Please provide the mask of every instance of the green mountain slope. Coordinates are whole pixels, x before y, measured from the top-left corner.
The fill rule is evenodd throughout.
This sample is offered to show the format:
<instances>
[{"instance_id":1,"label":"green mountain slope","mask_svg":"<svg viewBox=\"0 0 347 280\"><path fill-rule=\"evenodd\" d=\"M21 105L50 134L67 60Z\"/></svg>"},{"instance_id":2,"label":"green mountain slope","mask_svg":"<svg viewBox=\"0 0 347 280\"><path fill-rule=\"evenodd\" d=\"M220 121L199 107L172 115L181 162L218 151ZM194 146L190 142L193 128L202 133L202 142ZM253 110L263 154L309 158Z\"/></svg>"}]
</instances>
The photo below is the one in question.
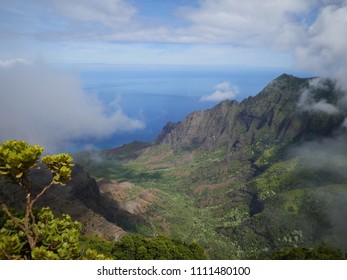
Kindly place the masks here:
<instances>
[{"instance_id":1,"label":"green mountain slope","mask_svg":"<svg viewBox=\"0 0 347 280\"><path fill-rule=\"evenodd\" d=\"M138 233L148 237L155 237L162 234L177 238L188 244L196 242L205 248L210 259L232 259L267 258L280 249L286 248L282 252L293 252L287 249L295 247L317 248L323 241L347 252L347 227L345 221L347 210L347 137L344 128L346 118L343 93L329 80L309 78L304 79L284 74L274 80L257 95L241 101L224 101L209 110L194 112L178 123L168 123L153 143L136 142L106 151L87 152L74 155L75 161L80 164L75 167L72 181L63 192L55 190L41 201L41 206L51 206L56 213L69 213L83 224L88 233L100 235L110 240L116 240L126 232ZM8 193L5 185L1 184L0 195L14 205L18 204L13 193ZM44 180L42 176L33 174L33 179ZM91 178L80 166L89 172Z\"/></svg>"},{"instance_id":2,"label":"green mountain slope","mask_svg":"<svg viewBox=\"0 0 347 280\"><path fill-rule=\"evenodd\" d=\"M234 258L266 258L280 248L297 246L316 247L323 241L346 250L347 244L343 215L346 211L347 181L343 172L347 158L343 131L339 131L346 115L339 108L339 101L343 94L336 89L333 82L328 80L304 79L284 74L273 81L257 95L240 102L225 100L210 110L194 112L178 123L168 123L151 147L143 147L137 143L117 149L100 152L99 156L103 159L102 164L89 163L81 157L88 170L101 182L108 180L113 185L105 195L123 205L124 210L142 217L136 220L128 219L119 224L126 230L152 236L162 233L181 238L185 242L198 242L206 249L210 257L215 259ZM119 193L124 190L122 185L127 184L126 195L120 198ZM138 205L135 211L125 205ZM149 199L146 193L152 193L156 198ZM330 145L336 149L333 153L329 152Z\"/></svg>"}]
</instances>

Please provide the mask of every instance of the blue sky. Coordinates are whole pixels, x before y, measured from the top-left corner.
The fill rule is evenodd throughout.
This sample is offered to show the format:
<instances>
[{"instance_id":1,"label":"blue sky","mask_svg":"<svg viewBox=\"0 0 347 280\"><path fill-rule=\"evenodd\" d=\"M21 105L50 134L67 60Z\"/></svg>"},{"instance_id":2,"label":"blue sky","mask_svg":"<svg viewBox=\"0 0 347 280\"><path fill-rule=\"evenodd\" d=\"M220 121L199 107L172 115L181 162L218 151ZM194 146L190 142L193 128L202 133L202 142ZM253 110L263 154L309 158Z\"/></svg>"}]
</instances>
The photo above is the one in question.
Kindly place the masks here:
<instances>
[{"instance_id":1,"label":"blue sky","mask_svg":"<svg viewBox=\"0 0 347 280\"><path fill-rule=\"evenodd\" d=\"M30 61L40 58L49 63L101 63L124 64L173 64L208 65L213 64L258 66L265 67L299 67L316 70L317 65L312 60L334 50L319 37L332 25L341 26L347 22L336 21L336 14L346 15L346 1L338 0L285 0L281 1L273 0L167 0L163 1L153 0L54 0L50 1L40 0L0 0L0 7L0 60L4 62L15 59L24 59ZM329 22L329 18L335 21Z\"/></svg>"},{"instance_id":2,"label":"blue sky","mask_svg":"<svg viewBox=\"0 0 347 280\"><path fill-rule=\"evenodd\" d=\"M214 65L218 67L227 65L234 69L278 69L279 73L304 72L336 79L341 87L347 91L347 39L346 35L347 19L347 0L58 0L0 0L0 140L19 138L34 144L40 144L52 150L61 150L65 144L69 146L79 139L106 139L116 133L137 131L147 129L145 119L135 119L124 112L116 99L113 103L114 109L111 114L101 101L86 95L78 71L106 66L122 68L142 65L140 69L148 69L162 65L176 66L193 65L192 69ZM202 97L202 102L217 102L226 98L234 99L240 89L229 80L219 80Z\"/></svg>"}]
</instances>

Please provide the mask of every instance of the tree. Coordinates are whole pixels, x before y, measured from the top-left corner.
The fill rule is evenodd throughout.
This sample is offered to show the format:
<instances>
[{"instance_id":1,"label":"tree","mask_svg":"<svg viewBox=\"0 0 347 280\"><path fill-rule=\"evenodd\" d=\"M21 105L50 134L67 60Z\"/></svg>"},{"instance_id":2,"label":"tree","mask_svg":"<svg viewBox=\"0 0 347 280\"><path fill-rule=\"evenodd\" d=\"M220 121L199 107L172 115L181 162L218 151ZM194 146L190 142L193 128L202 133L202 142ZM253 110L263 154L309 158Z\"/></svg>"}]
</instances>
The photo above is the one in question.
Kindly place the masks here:
<instances>
[{"instance_id":1,"label":"tree","mask_svg":"<svg viewBox=\"0 0 347 280\"><path fill-rule=\"evenodd\" d=\"M272 254L271 259L276 260L341 260L346 259L347 255L345 257L339 249L325 243L321 243L317 248L296 247L286 248L282 248L276 251Z\"/></svg>"},{"instance_id":2,"label":"tree","mask_svg":"<svg viewBox=\"0 0 347 280\"><path fill-rule=\"evenodd\" d=\"M0 231L1 242L0 243L0 258L5 259L78 259L81 255L81 249L79 245L79 237L81 229L81 225L79 222L73 221L69 215L63 215L59 218L55 218L53 214L49 208L43 208L38 211L34 211L35 220L36 244L35 248L31 251L26 235L23 234L23 230L19 230L12 219L8 219Z\"/></svg>"},{"instance_id":3,"label":"tree","mask_svg":"<svg viewBox=\"0 0 347 280\"><path fill-rule=\"evenodd\" d=\"M6 214L15 227L21 230L28 242L31 253L36 249L41 233L34 212L34 205L40 197L44 194L54 185L59 185L64 186L71 178L72 159L70 155L66 154L48 155L40 158L44 150L43 148L37 145L28 145L25 141L11 140L3 142L0 146L0 175L8 179L17 186L19 186L25 193L26 204L24 218L17 217L9 209L5 202L0 201L1 208ZM43 187L41 191L34 196L31 191L29 176L31 170L35 169L39 169L43 166L52 174L52 178L49 184Z\"/></svg>"},{"instance_id":4,"label":"tree","mask_svg":"<svg viewBox=\"0 0 347 280\"><path fill-rule=\"evenodd\" d=\"M162 235L154 238L147 238L138 234L127 234L120 240L111 245L111 254L115 259L124 260L189 260L201 260L206 259L205 251L198 243L187 244L178 239L174 239L170 237Z\"/></svg>"}]
</instances>

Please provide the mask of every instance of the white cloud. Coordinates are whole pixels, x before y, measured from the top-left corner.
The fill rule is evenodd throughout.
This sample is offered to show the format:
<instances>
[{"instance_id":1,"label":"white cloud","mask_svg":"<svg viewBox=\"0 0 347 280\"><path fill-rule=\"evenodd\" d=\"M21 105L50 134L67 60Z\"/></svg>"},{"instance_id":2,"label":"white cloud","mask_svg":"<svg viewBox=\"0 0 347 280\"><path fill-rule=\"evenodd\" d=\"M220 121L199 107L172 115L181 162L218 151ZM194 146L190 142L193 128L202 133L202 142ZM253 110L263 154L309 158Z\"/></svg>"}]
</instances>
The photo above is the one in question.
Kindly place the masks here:
<instances>
[{"instance_id":1,"label":"white cloud","mask_svg":"<svg viewBox=\"0 0 347 280\"><path fill-rule=\"evenodd\" d=\"M289 0L282 1L270 0L246 0L242 1L234 0L218 0L214 1L202 0L198 8L180 8L180 14L186 19L191 22L191 26L186 30L200 35L200 40L213 42L230 43L243 46L263 46L270 43L273 44L277 37L283 34L284 30L290 30L298 24L295 19L296 16L306 14L313 1Z\"/></svg>"},{"instance_id":2,"label":"white cloud","mask_svg":"<svg viewBox=\"0 0 347 280\"><path fill-rule=\"evenodd\" d=\"M14 58L16 59L0 60L0 68L12 67L18 65L27 65L31 62L25 59L19 58Z\"/></svg>"},{"instance_id":3,"label":"white cloud","mask_svg":"<svg viewBox=\"0 0 347 280\"><path fill-rule=\"evenodd\" d=\"M217 57L216 64L238 64L243 60L247 60L251 49L255 50L254 60L266 66L279 65L284 61L288 65L288 57L295 57L297 66L320 75L337 77L346 89L347 83L344 77L347 70L347 41L344 35L347 18L347 0L242 0L200 0L195 7L178 7L174 16L165 19L160 15L156 15L158 4L154 0L148 2L154 7L151 16L144 15L142 10L136 7L137 1L113 0L58 0L52 1L32 0L29 5L26 1L14 0L3 0L4 4L0 9L0 14L5 20L0 23L0 34L10 42L0 45L1 54L8 56L33 57L22 53L31 52L33 56L46 54L49 60L67 60L78 62L82 60L94 60L106 51L111 50L103 56L103 60L111 59L111 63L151 63L153 57L158 57L153 63L157 63L171 52L172 59L166 58L167 63L186 61L193 64L207 60L206 64L213 63L213 54ZM264 59L261 49L265 49L275 56ZM53 50L62 46L67 47L57 55ZM76 60L79 52L83 54L83 58ZM201 49L210 49L206 57L206 52ZM75 45L84 47L76 50ZM277 54L283 51L283 57ZM143 58L150 57L147 61Z\"/></svg>"},{"instance_id":4,"label":"white cloud","mask_svg":"<svg viewBox=\"0 0 347 280\"><path fill-rule=\"evenodd\" d=\"M339 113L339 110L333 105L329 103L328 104L326 100L320 100L317 102L307 102L307 99L302 99L299 101L301 101L298 106L304 110L307 111L320 112L324 112L328 114L335 114ZM301 104L303 103L303 100L307 103Z\"/></svg>"},{"instance_id":5,"label":"white cloud","mask_svg":"<svg viewBox=\"0 0 347 280\"><path fill-rule=\"evenodd\" d=\"M72 142L82 139L107 137L118 131L130 131L144 128L144 122L130 118L123 113L121 109L116 107L112 114L107 114L105 109L99 100L92 100L86 97L77 78L71 75L55 72L43 63L35 63L31 65L19 65L15 67L0 69L0 91L1 95L0 112L0 141L8 139L22 139L34 144L40 144L51 150L57 150L65 148Z\"/></svg>"},{"instance_id":6,"label":"white cloud","mask_svg":"<svg viewBox=\"0 0 347 280\"><path fill-rule=\"evenodd\" d=\"M329 5L322 8L315 21L307 31L306 40L299 42L295 49L295 53L298 65L304 68L317 73L320 75L330 77L337 79L345 90L347 89L347 82L345 77L347 72L347 38L342 35L346 33L347 19L347 1L340 1L340 5Z\"/></svg>"},{"instance_id":7,"label":"white cloud","mask_svg":"<svg viewBox=\"0 0 347 280\"><path fill-rule=\"evenodd\" d=\"M285 0L281 1L273 0L219 0L211 1L205 0L199 1L199 7L177 7L177 11L173 11L175 21L171 23L172 18L167 20L158 20L162 15L154 16L150 19L142 15L140 10L136 8L136 1L114 0L57 0L53 1L33 0L33 5L26 5L23 1L13 0L6 3L8 10L27 9L33 16L29 17L24 11L10 15L17 18L15 26L39 37L63 40L104 40L122 42L153 42L180 43L231 43L238 46L250 46L263 47L269 43L273 43L275 38L283 35L284 30L291 30L299 24L296 20L296 16L308 13L312 4L317 0ZM27 25L31 22L32 26L21 26L21 17L25 15ZM154 15L158 4L153 0L153 13ZM35 15L36 21L32 20Z\"/></svg>"},{"instance_id":8,"label":"white cloud","mask_svg":"<svg viewBox=\"0 0 347 280\"><path fill-rule=\"evenodd\" d=\"M343 124L342 122L342 127L346 129L347 129L347 118L345 118Z\"/></svg>"},{"instance_id":9,"label":"white cloud","mask_svg":"<svg viewBox=\"0 0 347 280\"><path fill-rule=\"evenodd\" d=\"M239 89L235 86L226 81L220 83L215 86L215 91L210 95L201 97L200 101L206 101L217 102L222 101L228 99L234 99L238 93Z\"/></svg>"},{"instance_id":10,"label":"white cloud","mask_svg":"<svg viewBox=\"0 0 347 280\"><path fill-rule=\"evenodd\" d=\"M309 88L305 89L302 93L300 97L297 105L299 110L303 111L314 112L323 112L329 114L336 114L340 112L338 108L332 104L328 103L327 100L323 99L319 100L320 101L315 101L313 97L313 91L319 89L328 90L327 86L324 79L316 78L317 79L312 79L309 84Z\"/></svg>"},{"instance_id":11,"label":"white cloud","mask_svg":"<svg viewBox=\"0 0 347 280\"><path fill-rule=\"evenodd\" d=\"M99 23L108 26L113 27L117 26L121 24L129 24L136 13L135 7L122 0L76 0L72 1L68 0L56 0L55 5L57 11L70 18L76 20L84 22L88 22L89 21Z\"/></svg>"}]
</instances>

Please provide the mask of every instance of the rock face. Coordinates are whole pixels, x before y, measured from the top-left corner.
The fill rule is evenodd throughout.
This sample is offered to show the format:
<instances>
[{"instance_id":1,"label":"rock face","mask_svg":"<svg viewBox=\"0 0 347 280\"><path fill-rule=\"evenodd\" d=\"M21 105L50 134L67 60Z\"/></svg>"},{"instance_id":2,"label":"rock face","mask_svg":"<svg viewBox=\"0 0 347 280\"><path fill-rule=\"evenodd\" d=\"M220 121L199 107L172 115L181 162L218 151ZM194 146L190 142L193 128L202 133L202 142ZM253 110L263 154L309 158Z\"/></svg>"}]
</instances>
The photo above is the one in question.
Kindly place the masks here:
<instances>
[{"instance_id":1,"label":"rock face","mask_svg":"<svg viewBox=\"0 0 347 280\"><path fill-rule=\"evenodd\" d=\"M72 169L72 180L65 186L54 186L40 198L35 206L39 208L44 207L50 207L56 216L65 213L70 214L72 218L82 223L84 231L95 235L99 235L111 240L117 240L124 235L123 229L113 223L114 218L110 209L104 205L104 200L100 194L98 186L95 180L79 165L75 165ZM0 181L0 198L4 201L6 201L8 206L20 209L24 208L25 202L25 193L17 186L12 185L8 182ZM32 193L38 193L42 188L50 182L51 178L49 173L41 169L33 171L31 175L31 179Z\"/></svg>"},{"instance_id":2,"label":"rock face","mask_svg":"<svg viewBox=\"0 0 347 280\"><path fill-rule=\"evenodd\" d=\"M297 104L300 97L304 90L309 88L309 83L311 79L305 78L298 78L287 74L283 74L274 80L255 97L249 97L241 102L225 100L210 110L193 112L182 121L178 123L168 123L164 128L161 134L156 140L156 144L168 144L175 149L183 149L198 148L206 150L211 150L227 145L227 149L230 153L237 154L240 149L244 152L244 147L251 145L255 140L260 139L265 142L267 138L273 141L289 141L301 139L303 137L309 137L310 133L316 135L325 132L320 128L314 129L312 117L307 119L307 114L303 111L298 109ZM342 118L332 120L329 127L336 126L342 121Z\"/></svg>"}]
</instances>

